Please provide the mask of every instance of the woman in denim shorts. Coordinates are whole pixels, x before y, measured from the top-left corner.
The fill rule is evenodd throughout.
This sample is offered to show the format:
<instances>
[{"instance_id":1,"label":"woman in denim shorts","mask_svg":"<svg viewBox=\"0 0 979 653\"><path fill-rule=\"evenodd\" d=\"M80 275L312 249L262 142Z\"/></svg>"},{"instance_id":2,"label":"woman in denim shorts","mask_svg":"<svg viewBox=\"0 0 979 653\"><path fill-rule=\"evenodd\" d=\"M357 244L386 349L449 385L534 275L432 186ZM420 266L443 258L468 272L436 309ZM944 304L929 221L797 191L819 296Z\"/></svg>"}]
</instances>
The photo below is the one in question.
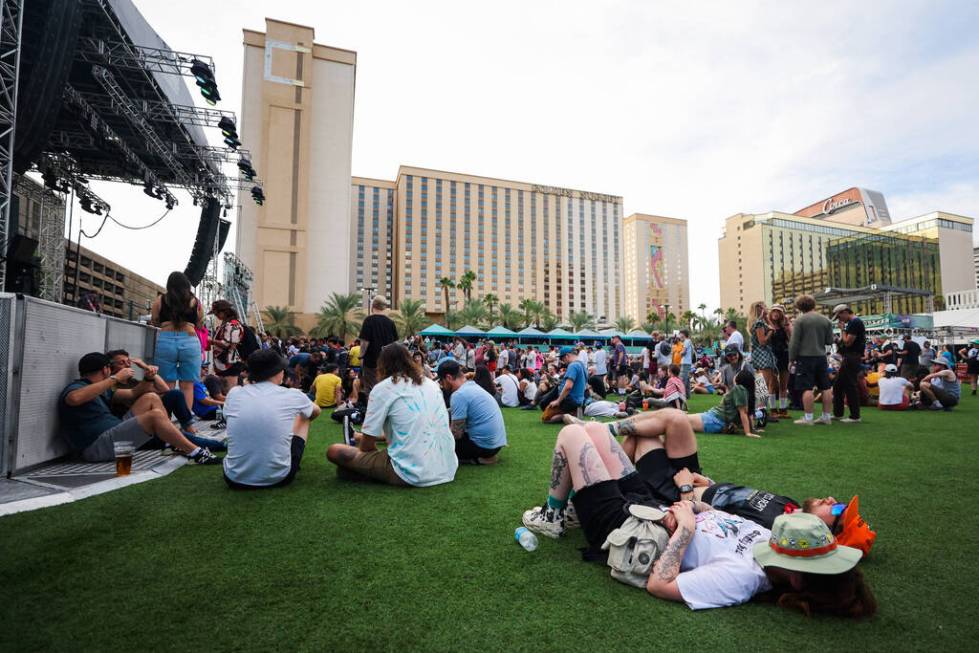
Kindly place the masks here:
<instances>
[{"instance_id":1,"label":"woman in denim shorts","mask_svg":"<svg viewBox=\"0 0 979 653\"><path fill-rule=\"evenodd\" d=\"M192 409L194 384L199 378L202 357L201 346L196 330L203 320L203 311L200 303L192 293L190 281L182 272L176 271L168 276L166 293L155 300L152 307L152 322L160 328L157 339L154 361L159 368L158 373L173 389L178 383L190 410Z\"/></svg>"}]
</instances>

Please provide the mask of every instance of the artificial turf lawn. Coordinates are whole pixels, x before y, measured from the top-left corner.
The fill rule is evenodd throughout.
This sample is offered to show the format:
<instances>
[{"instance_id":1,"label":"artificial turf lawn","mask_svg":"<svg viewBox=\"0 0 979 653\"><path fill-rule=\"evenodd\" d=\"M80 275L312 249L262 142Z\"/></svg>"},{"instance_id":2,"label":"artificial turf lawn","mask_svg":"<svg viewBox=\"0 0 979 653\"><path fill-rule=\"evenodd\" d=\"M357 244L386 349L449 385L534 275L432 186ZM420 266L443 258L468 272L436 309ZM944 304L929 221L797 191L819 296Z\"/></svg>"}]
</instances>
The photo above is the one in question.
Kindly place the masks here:
<instances>
[{"instance_id":1,"label":"artificial turf lawn","mask_svg":"<svg viewBox=\"0 0 979 653\"><path fill-rule=\"evenodd\" d=\"M770 426L760 442L736 436L699 435L701 465L714 480L742 482L797 497L860 494L863 514L878 532L877 545L863 567L881 606L875 619L860 623L825 617L812 620L762 603L696 613L610 579L607 567L580 562L581 533L572 530L559 542L543 538L537 552L525 553L512 539L523 510L544 500L556 426L539 424L539 412L504 409L510 443L497 467L461 467L454 483L427 489L403 489L341 482L324 455L327 444L340 440L340 427L325 416L315 423L299 477L290 488L236 493L225 488L219 468L184 467L170 476L63 506L0 518L0 651L51 650L538 650L670 650L974 650L979 536L976 436L979 399L966 395L955 412L886 413L866 408L864 424L800 427L786 421ZM691 404L700 411L716 400L697 396Z\"/></svg>"}]
</instances>

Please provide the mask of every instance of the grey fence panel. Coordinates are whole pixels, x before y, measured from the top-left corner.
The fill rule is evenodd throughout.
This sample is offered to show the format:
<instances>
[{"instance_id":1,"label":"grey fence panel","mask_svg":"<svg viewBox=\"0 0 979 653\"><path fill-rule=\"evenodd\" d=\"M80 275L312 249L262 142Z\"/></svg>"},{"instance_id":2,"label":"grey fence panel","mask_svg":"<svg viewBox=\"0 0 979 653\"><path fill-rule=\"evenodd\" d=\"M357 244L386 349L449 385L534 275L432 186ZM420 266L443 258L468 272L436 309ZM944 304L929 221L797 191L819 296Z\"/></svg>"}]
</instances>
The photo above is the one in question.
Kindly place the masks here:
<instances>
[{"instance_id":1,"label":"grey fence panel","mask_svg":"<svg viewBox=\"0 0 979 653\"><path fill-rule=\"evenodd\" d=\"M80 357L88 352L104 351L106 319L93 313L28 297L24 299L25 319L22 343L23 353L19 409L18 430L13 466L15 471L51 460L68 453L68 447L60 433L57 411L57 404L60 392L68 382L78 377L77 364Z\"/></svg>"},{"instance_id":2,"label":"grey fence panel","mask_svg":"<svg viewBox=\"0 0 979 653\"><path fill-rule=\"evenodd\" d=\"M8 455L15 430L13 426L14 352L14 324L16 304L14 295L0 293L0 477L5 477L10 467Z\"/></svg>"},{"instance_id":3,"label":"grey fence panel","mask_svg":"<svg viewBox=\"0 0 979 653\"><path fill-rule=\"evenodd\" d=\"M116 349L123 349L129 352L131 356L140 358L150 363L153 357L155 346L155 328L144 325L115 318L105 318L107 327L106 332L105 351Z\"/></svg>"}]
</instances>

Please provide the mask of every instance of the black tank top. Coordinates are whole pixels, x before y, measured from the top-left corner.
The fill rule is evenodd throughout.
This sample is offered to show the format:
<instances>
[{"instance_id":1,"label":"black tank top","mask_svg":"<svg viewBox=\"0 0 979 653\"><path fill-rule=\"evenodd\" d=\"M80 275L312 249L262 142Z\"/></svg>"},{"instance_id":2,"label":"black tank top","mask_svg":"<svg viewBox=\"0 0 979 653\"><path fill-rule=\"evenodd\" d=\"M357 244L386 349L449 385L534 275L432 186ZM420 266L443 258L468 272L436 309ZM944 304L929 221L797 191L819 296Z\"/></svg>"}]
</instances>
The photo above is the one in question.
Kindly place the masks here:
<instances>
[{"instance_id":1,"label":"black tank top","mask_svg":"<svg viewBox=\"0 0 979 653\"><path fill-rule=\"evenodd\" d=\"M189 323L196 327L198 319L197 302L196 298L192 298L191 305L189 309L181 315L176 315L168 305L166 300L166 296L162 295L160 299L160 306L159 319L160 323L169 322L176 323L177 321Z\"/></svg>"}]
</instances>

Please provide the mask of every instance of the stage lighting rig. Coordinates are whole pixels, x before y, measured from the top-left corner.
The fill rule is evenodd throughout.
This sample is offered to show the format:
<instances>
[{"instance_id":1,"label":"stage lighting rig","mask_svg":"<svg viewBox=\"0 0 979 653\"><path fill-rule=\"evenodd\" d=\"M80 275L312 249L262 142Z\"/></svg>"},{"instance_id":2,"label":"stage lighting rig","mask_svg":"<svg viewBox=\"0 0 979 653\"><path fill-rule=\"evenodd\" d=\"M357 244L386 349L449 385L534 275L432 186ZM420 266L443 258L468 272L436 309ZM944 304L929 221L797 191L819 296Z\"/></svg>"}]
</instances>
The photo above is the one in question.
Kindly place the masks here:
<instances>
[{"instance_id":1,"label":"stage lighting rig","mask_svg":"<svg viewBox=\"0 0 979 653\"><path fill-rule=\"evenodd\" d=\"M241 146L241 142L239 138L234 120L226 116L222 116L218 124L218 126L221 130L224 137L224 143L233 150L237 150Z\"/></svg>"},{"instance_id":2,"label":"stage lighting rig","mask_svg":"<svg viewBox=\"0 0 979 653\"><path fill-rule=\"evenodd\" d=\"M251 192L252 197L256 204L260 206L264 205L265 198L264 193L261 187L256 185L252 187Z\"/></svg>"},{"instance_id":3,"label":"stage lighting rig","mask_svg":"<svg viewBox=\"0 0 979 653\"><path fill-rule=\"evenodd\" d=\"M210 67L205 63L197 59L193 59L191 67L191 71L195 78L197 86L199 87L202 95L207 103L213 106L221 99L213 73Z\"/></svg>"},{"instance_id":4,"label":"stage lighting rig","mask_svg":"<svg viewBox=\"0 0 979 653\"><path fill-rule=\"evenodd\" d=\"M251 181L255 178L257 174L252 165L249 159L243 157L238 161L237 166L242 175L249 181Z\"/></svg>"}]
</instances>

